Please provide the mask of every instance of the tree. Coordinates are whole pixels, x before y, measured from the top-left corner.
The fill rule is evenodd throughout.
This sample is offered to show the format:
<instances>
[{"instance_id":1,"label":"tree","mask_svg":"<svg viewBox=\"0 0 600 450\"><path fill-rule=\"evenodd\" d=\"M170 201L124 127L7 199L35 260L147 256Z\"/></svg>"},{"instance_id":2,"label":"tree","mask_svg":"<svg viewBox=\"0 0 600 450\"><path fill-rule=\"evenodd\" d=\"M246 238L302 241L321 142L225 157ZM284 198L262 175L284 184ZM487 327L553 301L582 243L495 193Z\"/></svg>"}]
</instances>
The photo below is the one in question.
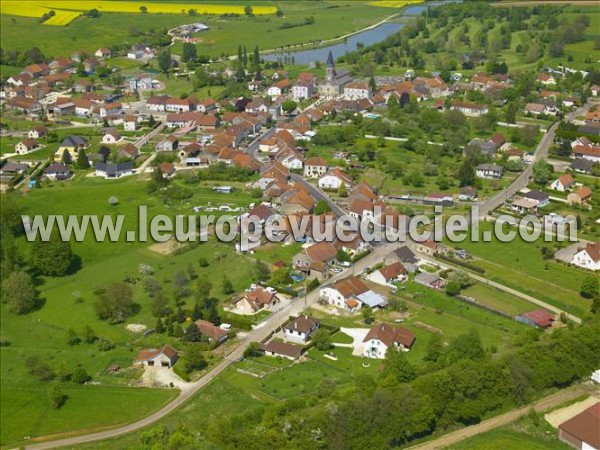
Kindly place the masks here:
<instances>
[{"instance_id":1,"label":"tree","mask_svg":"<svg viewBox=\"0 0 600 450\"><path fill-rule=\"evenodd\" d=\"M331 211L331 209L329 203L325 200L319 200L315 206L314 213L315 215L319 215L324 214L330 211Z\"/></svg>"},{"instance_id":2,"label":"tree","mask_svg":"<svg viewBox=\"0 0 600 450\"><path fill-rule=\"evenodd\" d=\"M91 376L89 375L85 369L79 367L74 370L71 376L71 381L72 381L77 384L84 384L88 381L91 380Z\"/></svg>"},{"instance_id":3,"label":"tree","mask_svg":"<svg viewBox=\"0 0 600 450\"><path fill-rule=\"evenodd\" d=\"M461 288L459 283L455 281L451 281L449 282L448 282L445 288L445 291L447 295L453 297L459 295L461 291Z\"/></svg>"},{"instance_id":4,"label":"tree","mask_svg":"<svg viewBox=\"0 0 600 450\"><path fill-rule=\"evenodd\" d=\"M88 344L92 344L98 339L94 331L89 324L84 327L83 336L83 338L84 342Z\"/></svg>"},{"instance_id":5,"label":"tree","mask_svg":"<svg viewBox=\"0 0 600 450\"><path fill-rule=\"evenodd\" d=\"M79 152L76 165L78 169L85 170L89 169L90 165L85 151L86 150L82 149Z\"/></svg>"},{"instance_id":6,"label":"tree","mask_svg":"<svg viewBox=\"0 0 600 450\"><path fill-rule=\"evenodd\" d=\"M203 274L199 276L199 277L196 283L198 297L203 300L208 299L213 286L209 279L207 275Z\"/></svg>"},{"instance_id":7,"label":"tree","mask_svg":"<svg viewBox=\"0 0 600 450\"><path fill-rule=\"evenodd\" d=\"M146 6L143 5L139 7L139 10L143 13L147 13L148 9Z\"/></svg>"},{"instance_id":8,"label":"tree","mask_svg":"<svg viewBox=\"0 0 600 450\"><path fill-rule=\"evenodd\" d=\"M244 7L244 11L245 15L252 17L253 15L253 8L249 5Z\"/></svg>"},{"instance_id":9,"label":"tree","mask_svg":"<svg viewBox=\"0 0 600 450\"><path fill-rule=\"evenodd\" d=\"M282 10L278 7L277 11L276 12L276 17L280 18L283 17L284 14Z\"/></svg>"},{"instance_id":10,"label":"tree","mask_svg":"<svg viewBox=\"0 0 600 450\"><path fill-rule=\"evenodd\" d=\"M460 182L461 187L473 185L475 181L475 169L471 160L468 157L463 163L459 169L457 177Z\"/></svg>"},{"instance_id":11,"label":"tree","mask_svg":"<svg viewBox=\"0 0 600 450\"><path fill-rule=\"evenodd\" d=\"M51 387L48 394L51 407L55 409L59 409L62 405L63 406L67 399L67 396L63 392L59 384L55 383Z\"/></svg>"},{"instance_id":12,"label":"tree","mask_svg":"<svg viewBox=\"0 0 600 450\"><path fill-rule=\"evenodd\" d=\"M160 51L157 58L159 67L162 72L166 73L170 69L172 65L172 61L171 52L169 47L167 47Z\"/></svg>"},{"instance_id":13,"label":"tree","mask_svg":"<svg viewBox=\"0 0 600 450\"><path fill-rule=\"evenodd\" d=\"M152 114L151 114L149 118L148 123L149 127L154 128L156 124L156 120Z\"/></svg>"},{"instance_id":14,"label":"tree","mask_svg":"<svg viewBox=\"0 0 600 450\"><path fill-rule=\"evenodd\" d=\"M72 159L71 154L68 149L65 149L62 154L61 161L63 164L68 165L72 163Z\"/></svg>"},{"instance_id":15,"label":"tree","mask_svg":"<svg viewBox=\"0 0 600 450\"><path fill-rule=\"evenodd\" d=\"M71 267L73 260L73 256L69 241L63 241L58 231L53 230L48 241L44 242L39 235L33 244L32 248L30 261L32 268L40 274L48 276L60 277L66 275Z\"/></svg>"},{"instance_id":16,"label":"tree","mask_svg":"<svg viewBox=\"0 0 600 450\"><path fill-rule=\"evenodd\" d=\"M131 288L128 284L121 282L117 282L109 284L94 305L96 312L100 319L105 320L109 320L114 323L121 322L124 318L133 314L137 308L133 300L133 292Z\"/></svg>"},{"instance_id":17,"label":"tree","mask_svg":"<svg viewBox=\"0 0 600 450\"><path fill-rule=\"evenodd\" d=\"M100 13L98 9L94 8L93 8L89 10L85 15L90 18L98 18L100 17Z\"/></svg>"},{"instance_id":18,"label":"tree","mask_svg":"<svg viewBox=\"0 0 600 450\"><path fill-rule=\"evenodd\" d=\"M225 276L224 275L222 283L221 292L225 295L230 295L234 293L235 292L232 284L230 280Z\"/></svg>"},{"instance_id":19,"label":"tree","mask_svg":"<svg viewBox=\"0 0 600 450\"><path fill-rule=\"evenodd\" d=\"M201 340L202 336L196 324L192 322L186 327L184 336L184 340L188 342L198 342Z\"/></svg>"},{"instance_id":20,"label":"tree","mask_svg":"<svg viewBox=\"0 0 600 450\"><path fill-rule=\"evenodd\" d=\"M536 162L533 167L533 178L535 182L541 185L545 185L548 181L552 175L553 171L551 165L546 162L547 161L543 159Z\"/></svg>"},{"instance_id":21,"label":"tree","mask_svg":"<svg viewBox=\"0 0 600 450\"><path fill-rule=\"evenodd\" d=\"M372 308L366 305L361 308L361 312L363 319L364 323L368 325L372 323L373 321L373 313Z\"/></svg>"},{"instance_id":22,"label":"tree","mask_svg":"<svg viewBox=\"0 0 600 450\"><path fill-rule=\"evenodd\" d=\"M348 197L348 192L345 183L342 183L339 188L338 191L338 196L342 198L344 198Z\"/></svg>"},{"instance_id":23,"label":"tree","mask_svg":"<svg viewBox=\"0 0 600 450\"><path fill-rule=\"evenodd\" d=\"M67 344L71 346L80 344L81 343L81 339L73 329L69 329L68 331L68 335Z\"/></svg>"},{"instance_id":24,"label":"tree","mask_svg":"<svg viewBox=\"0 0 600 450\"><path fill-rule=\"evenodd\" d=\"M285 113L289 115L290 114L294 111L295 111L297 107L297 103L293 100L289 99L285 101L284 101L282 105L282 108Z\"/></svg>"},{"instance_id":25,"label":"tree","mask_svg":"<svg viewBox=\"0 0 600 450\"><path fill-rule=\"evenodd\" d=\"M183 42L182 57L182 61L185 62L192 61L196 60L197 56L197 52L196 45L192 43L186 42L184 44Z\"/></svg>"},{"instance_id":26,"label":"tree","mask_svg":"<svg viewBox=\"0 0 600 450\"><path fill-rule=\"evenodd\" d=\"M396 384L412 381L416 376L416 369L408 360L405 353L392 346L388 348L385 357L384 368L382 374L382 385L392 386Z\"/></svg>"},{"instance_id":27,"label":"tree","mask_svg":"<svg viewBox=\"0 0 600 450\"><path fill-rule=\"evenodd\" d=\"M323 328L318 328L312 335L311 339L313 344L316 349L321 351L325 351L329 350L332 346L330 335L328 331Z\"/></svg>"},{"instance_id":28,"label":"tree","mask_svg":"<svg viewBox=\"0 0 600 450\"><path fill-rule=\"evenodd\" d=\"M425 355L422 360L433 362L438 362L443 353L443 348L444 350L442 335L438 333L433 333L430 337L427 343Z\"/></svg>"},{"instance_id":29,"label":"tree","mask_svg":"<svg viewBox=\"0 0 600 450\"><path fill-rule=\"evenodd\" d=\"M584 298L590 299L594 299L600 296L600 280L595 276L586 276L581 283L580 291L580 295Z\"/></svg>"},{"instance_id":30,"label":"tree","mask_svg":"<svg viewBox=\"0 0 600 450\"><path fill-rule=\"evenodd\" d=\"M37 305L37 294L31 276L25 272L18 270L9 274L2 282L2 301L7 304L10 311L18 315L27 313L33 310Z\"/></svg>"},{"instance_id":31,"label":"tree","mask_svg":"<svg viewBox=\"0 0 600 450\"><path fill-rule=\"evenodd\" d=\"M191 346L186 352L184 360L185 364L184 365L186 373L190 373L194 370L200 370L204 369L207 365L207 363L201 350L199 346Z\"/></svg>"},{"instance_id":32,"label":"tree","mask_svg":"<svg viewBox=\"0 0 600 450\"><path fill-rule=\"evenodd\" d=\"M470 359L475 360L482 359L485 355L479 334L476 330L472 329L467 333L457 336L451 343L448 350L448 354L451 361L454 361L462 359Z\"/></svg>"},{"instance_id":33,"label":"tree","mask_svg":"<svg viewBox=\"0 0 600 450\"><path fill-rule=\"evenodd\" d=\"M253 274L255 279L259 281L265 281L269 279L270 275L270 270L268 266L262 261L261 260L257 260L253 269Z\"/></svg>"},{"instance_id":34,"label":"tree","mask_svg":"<svg viewBox=\"0 0 600 450\"><path fill-rule=\"evenodd\" d=\"M262 355L262 353L260 349L260 344L257 342L251 342L245 350L243 355L245 358L252 357L258 357Z\"/></svg>"}]
</instances>

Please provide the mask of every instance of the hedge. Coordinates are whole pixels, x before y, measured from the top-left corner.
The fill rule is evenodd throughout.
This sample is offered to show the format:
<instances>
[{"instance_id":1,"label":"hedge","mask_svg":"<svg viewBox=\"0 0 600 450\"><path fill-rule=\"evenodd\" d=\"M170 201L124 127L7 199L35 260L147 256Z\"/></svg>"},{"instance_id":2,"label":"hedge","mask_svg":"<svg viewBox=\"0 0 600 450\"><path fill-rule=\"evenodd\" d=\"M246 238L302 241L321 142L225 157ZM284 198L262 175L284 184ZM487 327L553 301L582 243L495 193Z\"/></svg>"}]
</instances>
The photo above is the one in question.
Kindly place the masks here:
<instances>
[{"instance_id":1,"label":"hedge","mask_svg":"<svg viewBox=\"0 0 600 450\"><path fill-rule=\"evenodd\" d=\"M485 271L483 268L482 268L464 261L459 260L445 255L438 254L437 257L438 258L449 262L466 268L484 275Z\"/></svg>"}]
</instances>

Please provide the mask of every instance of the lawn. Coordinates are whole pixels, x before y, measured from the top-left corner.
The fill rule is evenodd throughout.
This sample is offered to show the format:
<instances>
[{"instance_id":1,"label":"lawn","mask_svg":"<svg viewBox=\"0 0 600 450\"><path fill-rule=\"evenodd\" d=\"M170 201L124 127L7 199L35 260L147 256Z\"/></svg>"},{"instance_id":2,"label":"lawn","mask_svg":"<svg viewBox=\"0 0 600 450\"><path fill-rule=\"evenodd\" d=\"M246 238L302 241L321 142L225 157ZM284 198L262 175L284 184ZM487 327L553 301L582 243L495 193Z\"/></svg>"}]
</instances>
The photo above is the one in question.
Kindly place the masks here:
<instances>
[{"instance_id":1,"label":"lawn","mask_svg":"<svg viewBox=\"0 0 600 450\"><path fill-rule=\"evenodd\" d=\"M566 266L552 260L543 260L541 250L543 246L553 247L555 243L539 240L530 244L518 238L510 242L501 242L494 237L491 242L473 242L468 239L457 245L449 243L454 247L467 249L474 257L473 263L486 271L486 277L492 280L524 292L580 317L585 316L589 309L589 302L579 296L579 290L582 280L586 277L587 273L581 270ZM492 226L488 222L480 224L480 232L492 230Z\"/></svg>"},{"instance_id":2,"label":"lawn","mask_svg":"<svg viewBox=\"0 0 600 450\"><path fill-rule=\"evenodd\" d=\"M268 263L272 264L280 260L285 262L287 264L291 266L292 258L302 250L302 243L296 243L288 245L285 245L273 243L269 243L257 249L254 254L256 258Z\"/></svg>"},{"instance_id":3,"label":"lawn","mask_svg":"<svg viewBox=\"0 0 600 450\"><path fill-rule=\"evenodd\" d=\"M505 292L489 286L480 283L476 283L466 289L462 290L461 295L468 296L475 298L478 303L511 315L516 315L539 308L537 306L521 299L519 299Z\"/></svg>"},{"instance_id":4,"label":"lawn","mask_svg":"<svg viewBox=\"0 0 600 450\"><path fill-rule=\"evenodd\" d=\"M532 434L512 429L508 427L503 427L491 430L463 441L446 448L453 450L510 450L514 449L541 450L566 450L572 447L559 441L556 437L556 431L549 432L549 434L544 436Z\"/></svg>"}]
</instances>

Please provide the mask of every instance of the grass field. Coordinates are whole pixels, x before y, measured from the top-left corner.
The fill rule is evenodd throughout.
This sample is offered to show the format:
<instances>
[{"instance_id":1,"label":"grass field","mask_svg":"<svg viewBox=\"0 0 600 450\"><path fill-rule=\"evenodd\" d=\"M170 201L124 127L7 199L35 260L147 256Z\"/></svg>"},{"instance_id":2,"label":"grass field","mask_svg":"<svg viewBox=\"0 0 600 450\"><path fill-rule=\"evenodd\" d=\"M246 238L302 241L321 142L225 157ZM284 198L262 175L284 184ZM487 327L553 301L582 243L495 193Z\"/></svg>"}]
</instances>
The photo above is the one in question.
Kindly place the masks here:
<instances>
[{"instance_id":1,"label":"grass field","mask_svg":"<svg viewBox=\"0 0 600 450\"><path fill-rule=\"evenodd\" d=\"M490 242L473 242L466 240L459 244L453 246L467 249L475 258L473 263L486 270L486 277L529 294L567 311L575 315L584 316L589 313L589 302L579 296L579 288L587 273L551 260L546 261L542 259L541 250L543 246L553 247L553 243L547 243L540 240L531 244L518 238L510 242L500 242L495 238ZM480 227L481 232L492 229L491 225L483 222Z\"/></svg>"},{"instance_id":2,"label":"grass field","mask_svg":"<svg viewBox=\"0 0 600 450\"><path fill-rule=\"evenodd\" d=\"M222 3L228 8L243 9L248 4L252 5L254 12L266 10L273 12L277 6L284 12L284 17L277 17L273 14L258 15L253 18L242 17L219 17L201 15L205 3L199 2L179 2L187 5L186 11L191 8L197 9L198 15L194 17L181 13L181 8L173 14L140 14L137 9L133 10L131 5L141 5L143 2L94 2L90 0L83 3L89 9L105 3L126 4L122 12L109 13L101 8L102 16L95 19L82 17L70 23L68 27L53 27L40 24L38 18L41 14L30 17L8 14L2 1L1 30L4 49L24 50L34 47L39 47L46 56L69 56L73 51L84 50L95 52L99 46L108 46L119 44L135 44L143 38L132 34L132 29L142 33L152 30L168 29L187 23L204 22L211 28L199 36L204 40L198 46L198 53L217 57L223 53L234 54L239 44L244 44L251 50L256 44L263 50L317 40L332 39L366 27L382 20L395 12L387 8L372 7L367 1L351 1L346 3L334 1L315 2L311 1L278 2L230 0ZM281 28L284 23L299 23L311 16L315 18L315 25ZM158 3L146 2L149 12L154 11ZM33 30L31 33L22 33L23 29ZM175 4L163 3L174 9ZM51 0L39 3L53 4ZM177 52L180 47L176 45L173 50ZM20 3L15 0L10 5Z\"/></svg>"},{"instance_id":3,"label":"grass field","mask_svg":"<svg viewBox=\"0 0 600 450\"><path fill-rule=\"evenodd\" d=\"M146 8L145 13L154 14L186 14L191 9L195 9L199 14L210 15L236 14L244 15L244 6L233 4L215 4L191 2L168 2L157 2L121 1L95 1L91 0L74 2L69 0L3 0L1 13L8 15L40 18L51 11L55 12L54 16L43 22L43 25L66 26L79 17L81 13L96 8L102 13L142 13L141 8ZM277 9L271 6L254 6L250 4L253 8L253 13L257 15L274 14Z\"/></svg>"}]
</instances>

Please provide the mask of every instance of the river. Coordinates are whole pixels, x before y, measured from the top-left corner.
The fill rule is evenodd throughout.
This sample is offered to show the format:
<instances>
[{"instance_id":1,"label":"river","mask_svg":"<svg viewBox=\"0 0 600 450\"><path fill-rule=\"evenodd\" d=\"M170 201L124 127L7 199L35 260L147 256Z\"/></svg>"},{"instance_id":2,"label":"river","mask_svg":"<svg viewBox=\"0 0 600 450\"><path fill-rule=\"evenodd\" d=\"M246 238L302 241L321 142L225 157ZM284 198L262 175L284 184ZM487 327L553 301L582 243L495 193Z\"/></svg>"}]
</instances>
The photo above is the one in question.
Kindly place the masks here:
<instances>
[{"instance_id":1,"label":"river","mask_svg":"<svg viewBox=\"0 0 600 450\"><path fill-rule=\"evenodd\" d=\"M349 36L345 41L323 47L313 49L288 51L273 53L260 56L267 61L275 61L283 59L284 56L293 56L295 64L306 65L310 64L316 61L325 62L330 50L336 59L344 55L348 52L356 50L358 42L362 44L366 47L382 41L402 29L406 24L399 22L387 22L368 30ZM445 0L447 1L431 2L419 4L405 8L394 20L420 15L426 8L453 2L457 0Z\"/></svg>"}]
</instances>

